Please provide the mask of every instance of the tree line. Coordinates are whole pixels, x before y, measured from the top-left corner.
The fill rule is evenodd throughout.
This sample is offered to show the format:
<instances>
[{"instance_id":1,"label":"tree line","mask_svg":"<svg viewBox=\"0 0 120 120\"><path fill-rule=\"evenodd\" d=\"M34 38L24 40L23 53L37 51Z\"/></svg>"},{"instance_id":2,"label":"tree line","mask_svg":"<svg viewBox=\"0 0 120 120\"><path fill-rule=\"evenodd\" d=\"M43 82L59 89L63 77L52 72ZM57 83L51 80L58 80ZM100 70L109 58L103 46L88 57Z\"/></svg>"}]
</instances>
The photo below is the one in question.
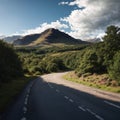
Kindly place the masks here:
<instances>
[{"instance_id":1,"label":"tree line","mask_svg":"<svg viewBox=\"0 0 120 120\"><path fill-rule=\"evenodd\" d=\"M120 28L117 26L112 26L114 25L107 27L106 34L103 38L103 42L99 43L96 44L91 46L86 49L85 50L83 56L81 56L81 59L79 63L79 67L76 70L77 75L80 76L83 74L88 73L95 73L99 74L106 73L110 75L108 76L112 79L116 80L120 82Z\"/></svg>"}]
</instances>

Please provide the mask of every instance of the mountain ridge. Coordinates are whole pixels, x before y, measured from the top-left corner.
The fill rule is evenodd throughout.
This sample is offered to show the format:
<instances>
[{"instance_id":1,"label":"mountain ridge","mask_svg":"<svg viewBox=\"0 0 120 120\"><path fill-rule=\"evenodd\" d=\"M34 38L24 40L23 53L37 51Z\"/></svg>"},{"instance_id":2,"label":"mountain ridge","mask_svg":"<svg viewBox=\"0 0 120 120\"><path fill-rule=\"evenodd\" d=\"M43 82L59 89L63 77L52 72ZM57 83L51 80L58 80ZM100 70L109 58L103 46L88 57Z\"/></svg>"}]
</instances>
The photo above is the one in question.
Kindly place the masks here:
<instances>
[{"instance_id":1,"label":"mountain ridge","mask_svg":"<svg viewBox=\"0 0 120 120\"><path fill-rule=\"evenodd\" d=\"M21 38L23 36L18 35L14 35L12 36L7 36L2 38L5 42L12 43L16 40Z\"/></svg>"},{"instance_id":2,"label":"mountain ridge","mask_svg":"<svg viewBox=\"0 0 120 120\"><path fill-rule=\"evenodd\" d=\"M81 40L76 39L65 33L58 30L59 29L50 28L48 29L47 29L41 33L39 34L34 34L28 35L14 41L13 44L16 45L30 45L30 46L42 44L49 44L56 43L71 44L85 44L89 43Z\"/></svg>"}]
</instances>

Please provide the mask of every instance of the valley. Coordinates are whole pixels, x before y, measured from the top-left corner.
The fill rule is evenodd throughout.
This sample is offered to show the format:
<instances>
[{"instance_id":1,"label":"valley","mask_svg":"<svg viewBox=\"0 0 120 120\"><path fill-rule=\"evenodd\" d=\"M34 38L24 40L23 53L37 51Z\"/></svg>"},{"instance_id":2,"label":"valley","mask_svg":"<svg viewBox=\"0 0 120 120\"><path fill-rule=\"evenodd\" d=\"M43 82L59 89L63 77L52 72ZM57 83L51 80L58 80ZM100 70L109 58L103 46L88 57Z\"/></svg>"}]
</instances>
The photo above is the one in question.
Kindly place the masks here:
<instances>
[{"instance_id":1,"label":"valley","mask_svg":"<svg viewBox=\"0 0 120 120\"><path fill-rule=\"evenodd\" d=\"M0 109L2 113L6 108L5 104L8 105L14 100L11 96L15 96L19 94L27 83L29 87L25 88L29 91L28 95L26 95L26 89L23 93L24 96L18 99L18 103L13 107L13 111L8 113L12 118L4 118L7 120L12 119L16 119L22 117L17 114L19 113L23 113L27 116L20 119L24 120L25 118L33 119L35 118L34 113L31 117L29 114L31 112L29 107L34 105L29 101L33 100L37 101L46 99L46 100L41 107L35 109L38 116L37 120L39 120L39 117L46 117L43 115L39 116L37 109L46 108L45 104L47 103L49 99L53 100L55 98L59 103L58 105L64 104L66 105L65 109L70 107L60 96L56 96L56 93L52 92L54 94L53 98L50 98L50 94L48 90L46 78L39 78L39 76L48 74L48 78L50 83L48 85L50 87L51 82L49 74L53 72L52 77L55 73L55 77L59 73L69 71L74 71L70 72L64 76L64 79L68 80L68 85L71 81L77 83L77 86L81 87L81 84L87 85L87 86L99 89L104 90L115 92L115 93L110 93L109 92L110 96L116 93L116 94L120 93L119 68L115 65L119 66L119 58L120 60L119 53L120 55L119 48L119 39L113 40L115 39L108 39L111 34L114 30L118 30L116 26L110 26L106 29L112 30L103 38L104 42L92 43L75 39L68 35L58 30L52 28L47 30L40 34L28 35L14 41L13 44L8 44L1 40L0 43L0 48L1 52L0 55L2 56L1 63L1 73L0 77L1 86L0 91L4 91L6 90L4 86L10 86L13 81L13 87L15 91L11 94L12 89L7 87L8 91L8 97L4 94L0 95L4 99L8 99L6 102L0 101L0 103L4 103ZM13 115L14 111L18 108L17 104L20 102L24 109L23 103L25 95L27 100L27 104L25 101L26 106L23 112L21 107L20 107L15 116ZM94 115L91 117L89 116L91 113L88 109L80 106L77 107L80 109L89 112L88 116L82 116L87 120L89 117L96 120L97 117ZM42 90L42 97L45 92L49 93L45 98L40 99L39 100L40 96L34 96L31 92L36 93ZM119 102L114 104L112 97L110 98L111 102L107 101L109 98L104 97L107 100L102 100L108 102L104 102L112 106L116 106ZM110 119L106 111L105 114L101 113L100 114L103 114L103 117L99 116L98 119L103 120L103 118ZM112 36L114 37L119 36L119 33L114 33ZM56 85L58 80L59 82L59 78L54 77ZM51 119L54 118L52 113L46 115L51 117ZM88 96L84 93L85 88L82 86L83 95ZM116 111L115 118L120 117ZM72 95L71 90L66 94ZM39 84L34 86L35 80ZM66 87L62 89L65 92L67 92ZM35 86L38 88L43 87L43 89L36 89ZM78 111L77 118L81 117L80 116ZM66 114L66 118L69 118L67 112ZM69 99L70 102L73 102L73 99ZM64 115L61 111L62 116L60 117L64 117ZM56 114L59 114L59 111L56 111ZM19 83L18 90L16 87ZM92 93L87 91L89 95ZM31 84L31 79L34 81ZM51 109L51 104L54 103L49 103ZM37 104L42 104L42 100L41 102ZM38 79L32 79L36 77ZM65 85L61 85L62 88ZM79 94L76 91L75 94ZM90 109L96 109L94 107ZM97 109L98 113L99 113L99 109ZM70 119L72 120L73 115ZM107 93L103 92L101 94ZM43 111L47 113L44 109ZM90 98L93 96L89 96ZM64 98L67 99L67 97Z\"/></svg>"}]
</instances>

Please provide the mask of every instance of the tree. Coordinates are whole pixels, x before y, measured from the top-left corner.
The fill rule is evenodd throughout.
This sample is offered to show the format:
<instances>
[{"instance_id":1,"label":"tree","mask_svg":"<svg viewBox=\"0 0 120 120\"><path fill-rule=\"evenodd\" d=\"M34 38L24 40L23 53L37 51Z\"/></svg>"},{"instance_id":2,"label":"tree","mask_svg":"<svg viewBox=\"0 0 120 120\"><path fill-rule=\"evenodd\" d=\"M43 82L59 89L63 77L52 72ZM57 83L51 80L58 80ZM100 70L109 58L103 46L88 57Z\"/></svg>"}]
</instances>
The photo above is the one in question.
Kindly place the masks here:
<instances>
[{"instance_id":1,"label":"tree","mask_svg":"<svg viewBox=\"0 0 120 120\"><path fill-rule=\"evenodd\" d=\"M99 72L99 68L98 61L97 63L98 58L95 51L88 49L88 51L86 51L81 61L80 60L80 65L79 66L76 70L76 71L79 76L85 73L89 73L87 72L91 73L95 73Z\"/></svg>"},{"instance_id":2,"label":"tree","mask_svg":"<svg viewBox=\"0 0 120 120\"><path fill-rule=\"evenodd\" d=\"M23 74L22 66L20 61L17 55L11 45L8 44L0 40L0 82L6 82L13 79L14 78L16 78L22 76Z\"/></svg>"},{"instance_id":3,"label":"tree","mask_svg":"<svg viewBox=\"0 0 120 120\"><path fill-rule=\"evenodd\" d=\"M111 64L111 60L112 60L115 53L119 50L120 50L120 28L116 26L110 25L112 26L107 27L106 34L103 38L104 42L104 53L105 58L104 65L105 63L107 67L108 66Z\"/></svg>"},{"instance_id":4,"label":"tree","mask_svg":"<svg viewBox=\"0 0 120 120\"><path fill-rule=\"evenodd\" d=\"M110 66L108 70L109 75L111 78L116 80L120 82L120 51L119 51L114 55L113 62Z\"/></svg>"}]
</instances>

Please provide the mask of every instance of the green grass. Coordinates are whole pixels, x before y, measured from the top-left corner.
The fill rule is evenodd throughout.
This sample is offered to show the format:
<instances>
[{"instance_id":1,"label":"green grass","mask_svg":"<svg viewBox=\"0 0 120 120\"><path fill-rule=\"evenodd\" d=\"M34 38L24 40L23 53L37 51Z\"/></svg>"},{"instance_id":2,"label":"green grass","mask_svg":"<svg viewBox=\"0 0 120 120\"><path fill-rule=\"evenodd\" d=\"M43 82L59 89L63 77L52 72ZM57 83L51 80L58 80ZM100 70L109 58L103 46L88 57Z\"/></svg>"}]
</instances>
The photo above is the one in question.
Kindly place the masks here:
<instances>
[{"instance_id":1,"label":"green grass","mask_svg":"<svg viewBox=\"0 0 120 120\"><path fill-rule=\"evenodd\" d=\"M95 84L94 82L85 81L83 80L79 80L81 79L74 76L72 77L69 75L72 73L69 73L64 76L63 77L64 79L74 82L88 86L96 88L107 91L111 92L120 93L120 86L116 87L108 86L99 84Z\"/></svg>"},{"instance_id":2,"label":"green grass","mask_svg":"<svg viewBox=\"0 0 120 120\"><path fill-rule=\"evenodd\" d=\"M21 92L24 87L30 80L35 79L35 77L26 76L26 77L21 78L14 80L10 81L12 82L2 84L0 87L0 112L3 112L7 106L11 103L12 103L12 102L17 95Z\"/></svg>"}]
</instances>

